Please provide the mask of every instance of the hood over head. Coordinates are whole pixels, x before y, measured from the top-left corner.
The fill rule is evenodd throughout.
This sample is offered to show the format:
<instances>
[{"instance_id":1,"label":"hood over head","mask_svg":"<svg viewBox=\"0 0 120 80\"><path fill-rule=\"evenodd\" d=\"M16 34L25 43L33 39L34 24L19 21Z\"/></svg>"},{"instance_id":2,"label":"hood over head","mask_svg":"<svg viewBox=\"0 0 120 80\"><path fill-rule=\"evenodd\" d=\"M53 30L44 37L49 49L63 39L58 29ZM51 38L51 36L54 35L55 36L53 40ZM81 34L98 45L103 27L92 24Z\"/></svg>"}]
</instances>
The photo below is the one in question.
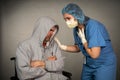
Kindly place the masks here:
<instances>
[{"instance_id":1,"label":"hood over head","mask_svg":"<svg viewBox=\"0 0 120 80\"><path fill-rule=\"evenodd\" d=\"M54 26L57 25L55 21L51 18L46 16L42 17L40 17L37 21L35 25L35 27L33 31L32 38L36 41L38 41L42 46L43 41L45 38L50 29ZM56 33L58 31L58 27L57 29ZM54 33L54 35L55 35L55 34Z\"/></svg>"}]
</instances>

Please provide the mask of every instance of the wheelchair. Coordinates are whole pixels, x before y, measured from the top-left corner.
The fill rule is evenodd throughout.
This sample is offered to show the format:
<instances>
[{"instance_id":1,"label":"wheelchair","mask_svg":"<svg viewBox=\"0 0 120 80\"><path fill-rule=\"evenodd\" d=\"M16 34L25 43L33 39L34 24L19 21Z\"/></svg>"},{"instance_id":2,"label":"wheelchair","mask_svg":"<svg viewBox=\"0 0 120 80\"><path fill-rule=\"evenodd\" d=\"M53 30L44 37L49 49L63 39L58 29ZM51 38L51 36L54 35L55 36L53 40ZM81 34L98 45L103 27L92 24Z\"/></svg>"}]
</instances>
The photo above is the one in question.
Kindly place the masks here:
<instances>
[{"instance_id":1,"label":"wheelchair","mask_svg":"<svg viewBox=\"0 0 120 80\"><path fill-rule=\"evenodd\" d=\"M11 57L10 60L13 61L14 61L14 68L15 72L14 76L12 76L11 75L10 80L19 80L17 75L16 66L16 58L15 57ZM62 71L62 74L68 78L67 80L72 80L71 76L73 75L71 73L66 71Z\"/></svg>"}]
</instances>

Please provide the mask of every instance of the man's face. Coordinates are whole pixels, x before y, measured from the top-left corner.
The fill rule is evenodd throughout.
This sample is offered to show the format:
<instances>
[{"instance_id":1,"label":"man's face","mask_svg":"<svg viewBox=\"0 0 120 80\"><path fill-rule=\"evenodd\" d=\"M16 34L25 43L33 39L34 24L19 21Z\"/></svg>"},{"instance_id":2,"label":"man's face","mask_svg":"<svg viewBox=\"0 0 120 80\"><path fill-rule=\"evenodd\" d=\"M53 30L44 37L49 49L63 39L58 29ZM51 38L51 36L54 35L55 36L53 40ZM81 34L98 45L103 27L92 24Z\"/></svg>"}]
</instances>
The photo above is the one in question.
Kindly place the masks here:
<instances>
[{"instance_id":1,"label":"man's face","mask_svg":"<svg viewBox=\"0 0 120 80\"><path fill-rule=\"evenodd\" d=\"M52 27L49 31L47 35L44 40L46 42L50 41L51 36L52 36L54 31L58 28L55 27Z\"/></svg>"}]
</instances>

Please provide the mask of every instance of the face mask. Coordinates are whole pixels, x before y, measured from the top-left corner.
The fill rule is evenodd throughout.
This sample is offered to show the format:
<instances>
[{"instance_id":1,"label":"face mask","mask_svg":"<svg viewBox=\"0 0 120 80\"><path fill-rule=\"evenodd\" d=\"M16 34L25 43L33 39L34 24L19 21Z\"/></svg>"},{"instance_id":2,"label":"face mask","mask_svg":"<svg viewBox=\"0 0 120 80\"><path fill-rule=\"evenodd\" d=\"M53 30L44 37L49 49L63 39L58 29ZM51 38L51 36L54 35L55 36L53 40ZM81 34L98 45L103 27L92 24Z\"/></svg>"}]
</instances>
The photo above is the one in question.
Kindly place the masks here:
<instances>
[{"instance_id":1,"label":"face mask","mask_svg":"<svg viewBox=\"0 0 120 80\"><path fill-rule=\"evenodd\" d=\"M66 21L66 25L67 24L69 28L76 28L74 27L78 26L78 21L76 19L76 21L73 19L69 20L71 21Z\"/></svg>"}]
</instances>

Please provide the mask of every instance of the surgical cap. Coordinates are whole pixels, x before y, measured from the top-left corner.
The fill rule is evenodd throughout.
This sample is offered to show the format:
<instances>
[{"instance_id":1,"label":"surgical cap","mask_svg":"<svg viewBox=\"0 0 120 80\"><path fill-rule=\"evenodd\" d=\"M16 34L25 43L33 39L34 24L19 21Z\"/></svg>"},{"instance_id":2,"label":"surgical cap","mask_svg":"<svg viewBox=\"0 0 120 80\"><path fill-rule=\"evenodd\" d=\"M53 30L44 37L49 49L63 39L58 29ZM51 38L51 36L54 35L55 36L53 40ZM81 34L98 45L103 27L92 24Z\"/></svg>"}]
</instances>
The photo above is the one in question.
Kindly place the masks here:
<instances>
[{"instance_id":1,"label":"surgical cap","mask_svg":"<svg viewBox=\"0 0 120 80\"><path fill-rule=\"evenodd\" d=\"M75 20L76 18L80 24L83 24L85 19L85 16L81 8L77 5L73 3L71 3L69 4L62 9L62 14L68 13L69 14L73 16L74 16Z\"/></svg>"}]
</instances>

